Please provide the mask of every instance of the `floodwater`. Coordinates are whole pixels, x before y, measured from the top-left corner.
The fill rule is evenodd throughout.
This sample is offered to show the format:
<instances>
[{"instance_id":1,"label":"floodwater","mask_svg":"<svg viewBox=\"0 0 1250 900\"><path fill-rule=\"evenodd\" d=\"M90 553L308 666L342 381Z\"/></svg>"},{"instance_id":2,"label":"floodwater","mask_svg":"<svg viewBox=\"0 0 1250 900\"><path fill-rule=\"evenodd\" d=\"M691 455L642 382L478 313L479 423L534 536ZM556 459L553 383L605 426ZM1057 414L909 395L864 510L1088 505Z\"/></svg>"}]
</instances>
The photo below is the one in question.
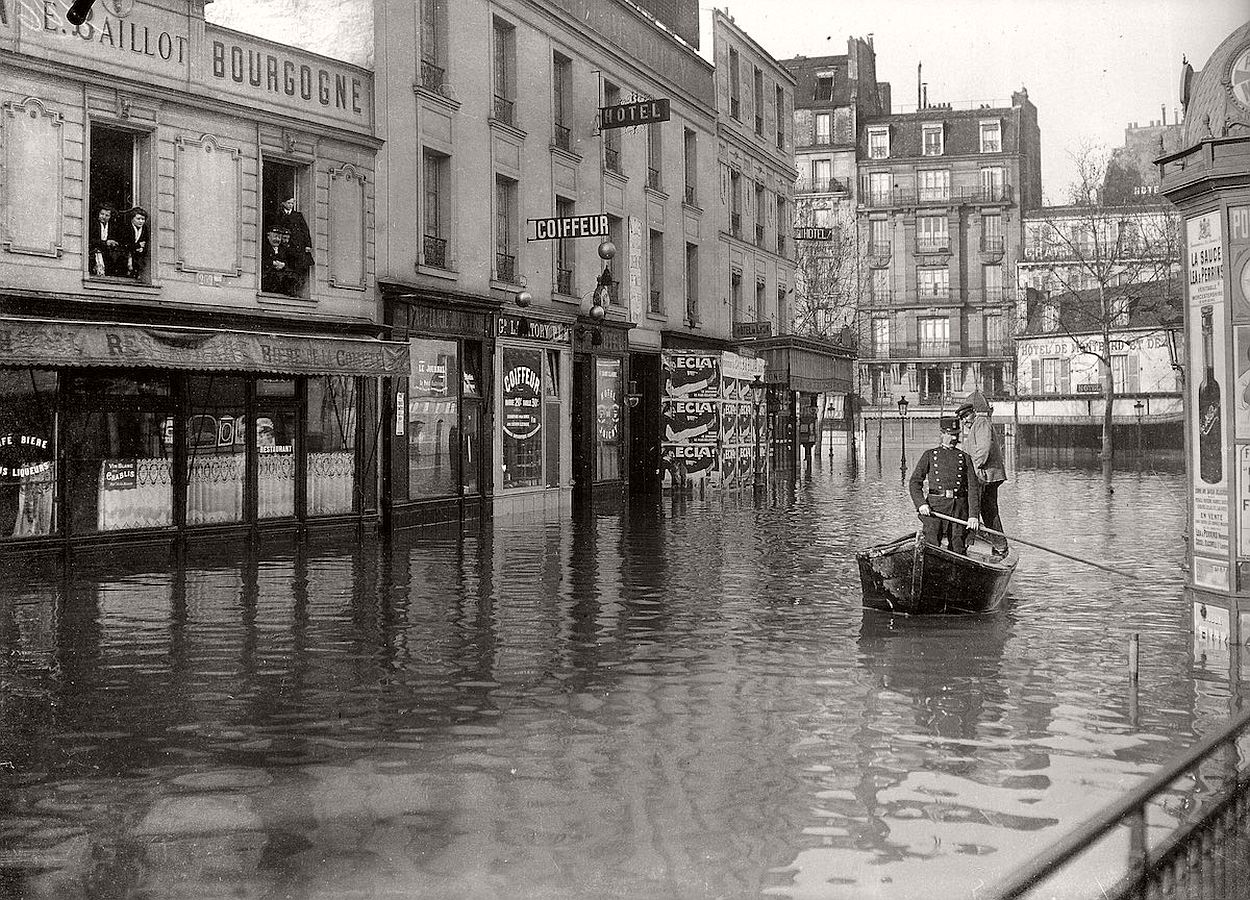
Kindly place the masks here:
<instances>
[{"instance_id":1,"label":"floodwater","mask_svg":"<svg viewBox=\"0 0 1250 900\"><path fill-rule=\"evenodd\" d=\"M908 621L862 610L853 551L915 528L894 452L882 466L827 461L773 497L604 505L571 521L501 523L462 538L404 532L387 545L371 539L254 551L201 549L181 572L121 555L49 582L17 571L0 585L0 897L65 898L938 898L973 897L1224 720L1230 710L1228 649L1195 644L1181 587L1186 504L1182 474L1115 472L1109 496L1100 473L1046 468L1016 472L1003 495L1007 525L1036 540L1140 573L1137 583L1024 547L1009 609L987 617ZM1125 672L1131 634L1141 634L1141 675L1134 693ZM1093 865L1108 880L1121 857L1109 849Z\"/></svg>"}]
</instances>

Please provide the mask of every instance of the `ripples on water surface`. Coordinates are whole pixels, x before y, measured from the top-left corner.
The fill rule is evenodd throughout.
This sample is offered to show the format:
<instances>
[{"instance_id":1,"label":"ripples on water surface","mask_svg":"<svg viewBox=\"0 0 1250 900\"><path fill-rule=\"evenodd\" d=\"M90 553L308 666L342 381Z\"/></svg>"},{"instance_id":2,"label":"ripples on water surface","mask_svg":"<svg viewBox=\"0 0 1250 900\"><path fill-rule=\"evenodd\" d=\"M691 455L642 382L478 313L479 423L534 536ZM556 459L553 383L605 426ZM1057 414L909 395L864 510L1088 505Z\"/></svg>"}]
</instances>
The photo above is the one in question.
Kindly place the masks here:
<instances>
[{"instance_id":1,"label":"ripples on water surface","mask_svg":"<svg viewBox=\"0 0 1250 900\"><path fill-rule=\"evenodd\" d=\"M458 542L404 533L386 549L374 542L276 549L248 562L234 549L193 561L182 573L132 562L125 574L82 566L63 583L23 573L0 586L0 895L45 898L145 897L441 898L964 897L1009 871L1228 716L1227 662L1195 655L1181 589L1184 476L1117 473L1111 500L1095 473L1021 471L1004 492L1008 523L1049 544L1140 571L1151 579L1137 586L1026 548L1008 611L981 619L901 620L862 611L853 551L914 527L897 471L848 473L828 464L786 498L600 509L573 522L503 524ZM1142 633L1142 670L1135 704L1126 689L1125 647L1132 632Z\"/></svg>"}]
</instances>

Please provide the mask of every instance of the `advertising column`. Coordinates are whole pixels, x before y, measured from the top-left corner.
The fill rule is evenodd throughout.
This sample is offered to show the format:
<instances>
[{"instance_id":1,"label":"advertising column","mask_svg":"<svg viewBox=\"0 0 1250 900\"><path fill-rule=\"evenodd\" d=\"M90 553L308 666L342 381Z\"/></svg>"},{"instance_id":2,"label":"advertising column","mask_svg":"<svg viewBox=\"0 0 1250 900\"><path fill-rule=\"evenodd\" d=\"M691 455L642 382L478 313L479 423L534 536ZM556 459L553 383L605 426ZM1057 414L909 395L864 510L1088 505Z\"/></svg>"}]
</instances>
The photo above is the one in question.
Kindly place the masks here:
<instances>
[{"instance_id":1,"label":"advertising column","mask_svg":"<svg viewBox=\"0 0 1250 900\"><path fill-rule=\"evenodd\" d=\"M661 400L663 487L667 489L691 487L700 483L714 486L719 483L720 471L719 447L720 429L719 415L720 361L717 353L681 350L662 353L663 380Z\"/></svg>"},{"instance_id":2,"label":"advertising column","mask_svg":"<svg viewBox=\"0 0 1250 900\"><path fill-rule=\"evenodd\" d=\"M1229 591L1229 483L1234 461L1225 457L1231 443L1227 438L1227 364L1221 217L1219 210L1186 219L1190 359L1190 453L1193 494L1193 556L1192 575L1194 586L1221 591Z\"/></svg>"}]
</instances>

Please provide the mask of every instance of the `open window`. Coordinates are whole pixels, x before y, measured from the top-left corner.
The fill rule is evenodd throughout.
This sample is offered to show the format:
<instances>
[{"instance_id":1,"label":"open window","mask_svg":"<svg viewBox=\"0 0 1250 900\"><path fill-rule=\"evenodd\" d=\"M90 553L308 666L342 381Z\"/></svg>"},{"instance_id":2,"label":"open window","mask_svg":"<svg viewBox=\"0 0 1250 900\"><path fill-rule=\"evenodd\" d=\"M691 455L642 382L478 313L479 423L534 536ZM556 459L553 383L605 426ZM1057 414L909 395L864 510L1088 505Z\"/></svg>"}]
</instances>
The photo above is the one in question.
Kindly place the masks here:
<instances>
[{"instance_id":1,"label":"open window","mask_svg":"<svg viewBox=\"0 0 1250 900\"><path fill-rule=\"evenodd\" d=\"M309 298L315 258L314 242L307 214L308 176L307 167L266 159L262 163L261 194L261 232L259 246L260 292L303 298Z\"/></svg>"},{"instance_id":2,"label":"open window","mask_svg":"<svg viewBox=\"0 0 1250 900\"><path fill-rule=\"evenodd\" d=\"M152 253L156 243L150 238L155 232L148 195L151 178L150 138L148 134L92 123L88 151L89 219L87 230L87 274L94 278L118 278L145 283L151 283Z\"/></svg>"}]
</instances>

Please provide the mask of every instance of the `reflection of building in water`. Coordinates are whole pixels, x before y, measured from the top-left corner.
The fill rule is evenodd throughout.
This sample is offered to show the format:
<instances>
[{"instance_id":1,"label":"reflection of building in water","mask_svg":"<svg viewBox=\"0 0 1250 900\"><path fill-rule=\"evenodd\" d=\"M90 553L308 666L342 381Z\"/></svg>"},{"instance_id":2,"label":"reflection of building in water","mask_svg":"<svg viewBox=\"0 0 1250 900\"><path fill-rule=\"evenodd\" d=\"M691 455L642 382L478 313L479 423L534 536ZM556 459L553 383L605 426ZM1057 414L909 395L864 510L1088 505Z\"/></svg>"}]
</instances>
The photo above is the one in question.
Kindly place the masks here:
<instances>
[{"instance_id":1,"label":"reflection of building in water","mask_svg":"<svg viewBox=\"0 0 1250 900\"><path fill-rule=\"evenodd\" d=\"M367 515L375 507L380 423L376 400L381 376L406 369L406 347L376 341L375 306L366 293L374 268L372 213L376 146L370 71L205 23L202 5L178 0L141 0L97 7L92 20L74 30L52 6L41 29L0 21L0 98L8 163L5 182L25 186L9 197L0 274L0 537L82 542L117 533ZM312 250L306 277L280 293L266 290L263 228L281 216L307 222ZM112 36L126 24L150 41L138 52L117 52Z\"/></svg>"}]
</instances>

